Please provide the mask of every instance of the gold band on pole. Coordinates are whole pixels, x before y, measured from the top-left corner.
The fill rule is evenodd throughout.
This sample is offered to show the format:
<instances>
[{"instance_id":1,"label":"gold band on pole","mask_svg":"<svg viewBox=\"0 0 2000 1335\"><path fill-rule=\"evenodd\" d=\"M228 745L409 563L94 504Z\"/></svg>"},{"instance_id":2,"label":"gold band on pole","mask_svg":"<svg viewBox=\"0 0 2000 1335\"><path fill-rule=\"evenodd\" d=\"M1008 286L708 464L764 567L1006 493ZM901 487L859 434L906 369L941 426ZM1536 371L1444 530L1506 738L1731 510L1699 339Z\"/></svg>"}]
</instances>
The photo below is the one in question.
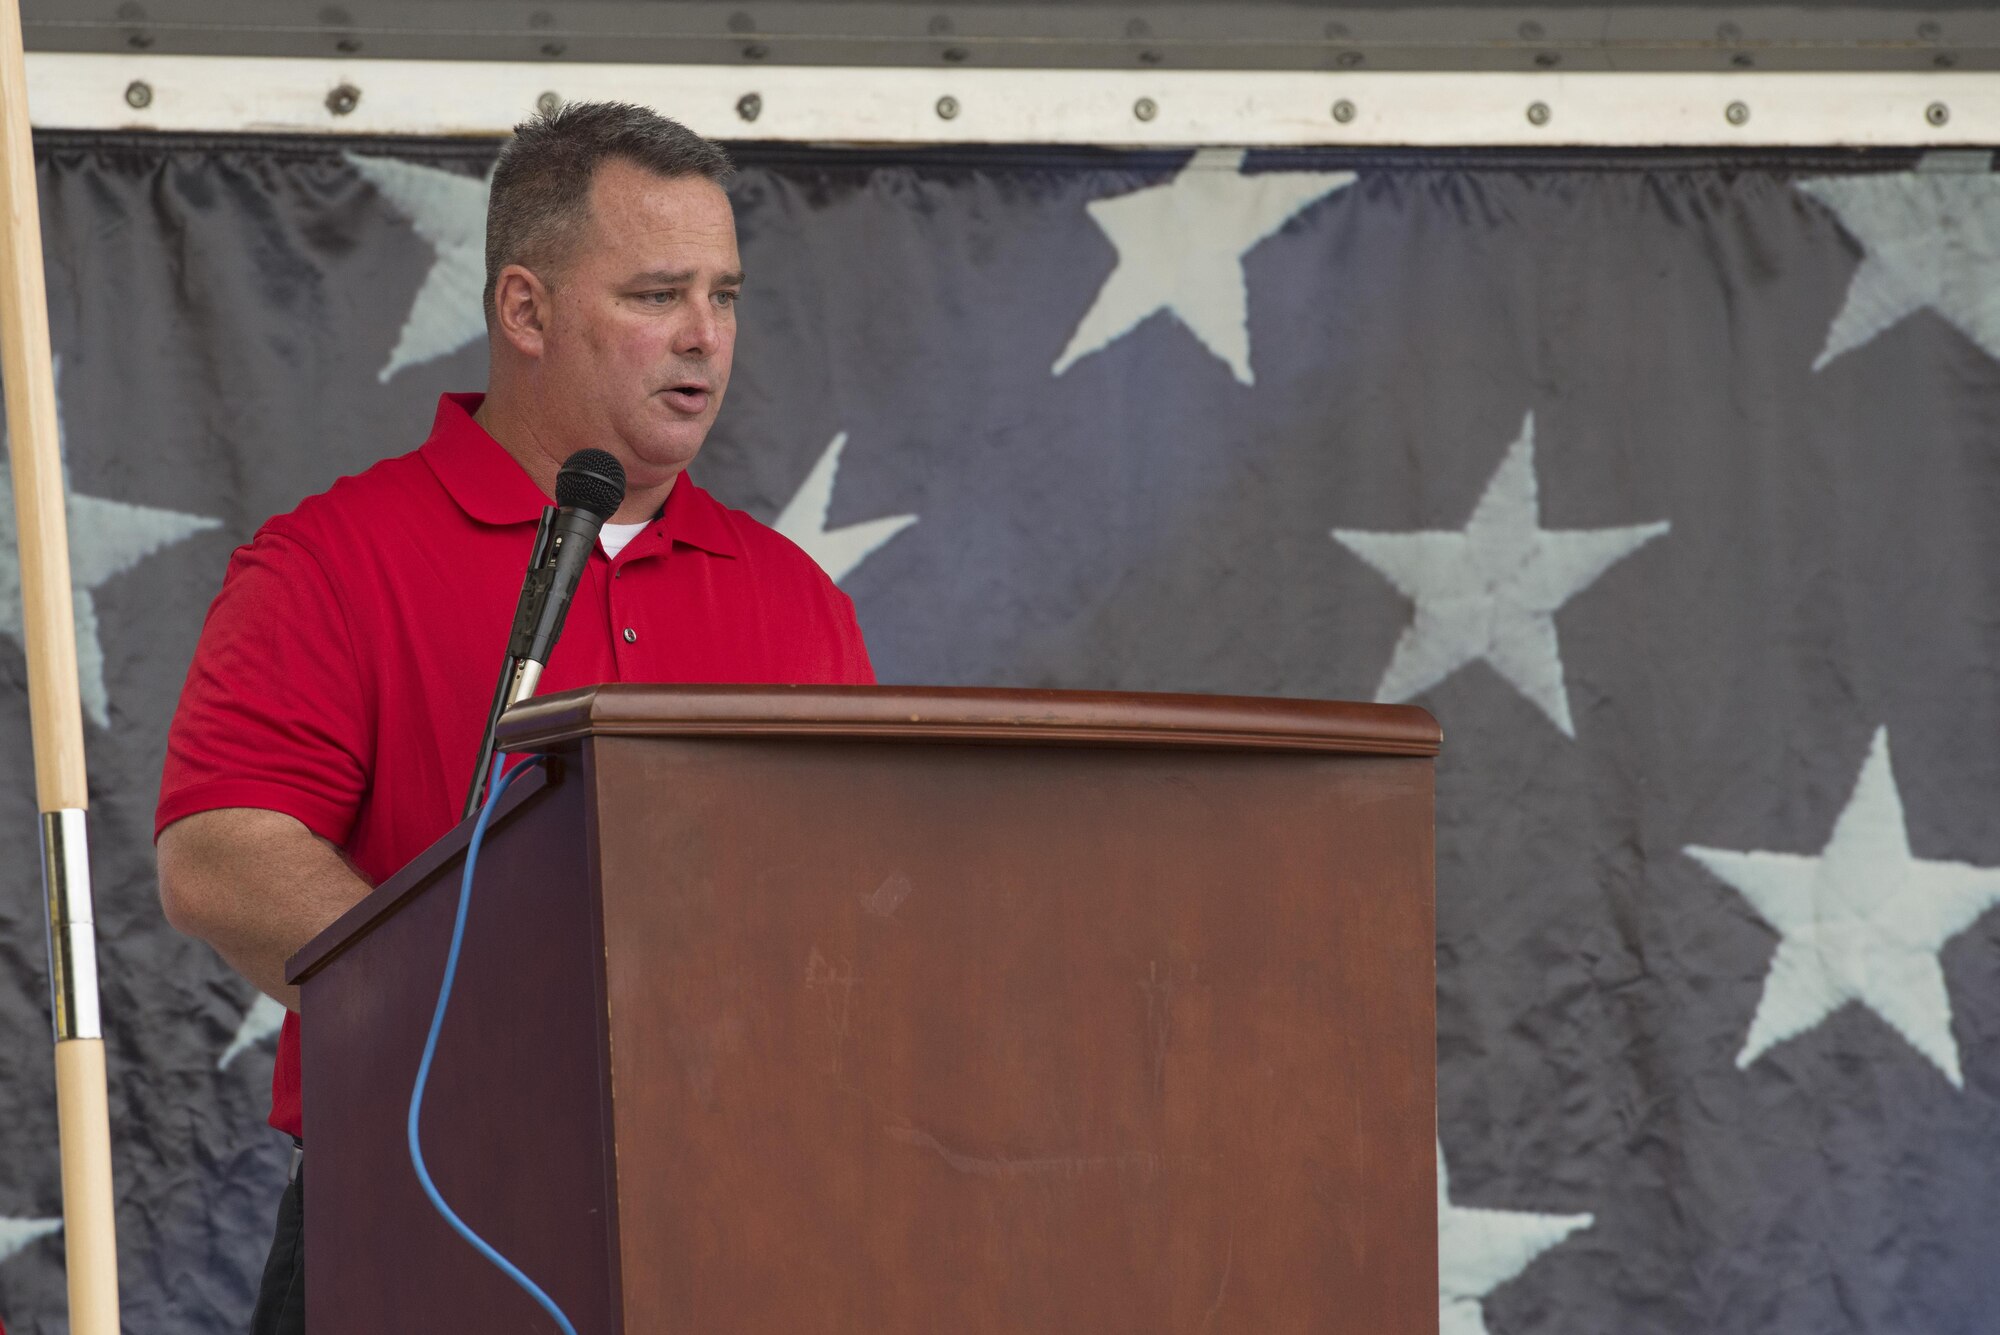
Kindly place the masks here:
<instances>
[{"instance_id":1,"label":"gold band on pole","mask_svg":"<svg viewBox=\"0 0 2000 1335\"><path fill-rule=\"evenodd\" d=\"M20 588L47 906L70 1322L73 1335L116 1335L120 1328L105 1056L99 1013L94 934L84 815L88 801L63 479L60 457L40 229L18 0L0 0L0 290L0 380L4 385L19 552Z\"/></svg>"}]
</instances>

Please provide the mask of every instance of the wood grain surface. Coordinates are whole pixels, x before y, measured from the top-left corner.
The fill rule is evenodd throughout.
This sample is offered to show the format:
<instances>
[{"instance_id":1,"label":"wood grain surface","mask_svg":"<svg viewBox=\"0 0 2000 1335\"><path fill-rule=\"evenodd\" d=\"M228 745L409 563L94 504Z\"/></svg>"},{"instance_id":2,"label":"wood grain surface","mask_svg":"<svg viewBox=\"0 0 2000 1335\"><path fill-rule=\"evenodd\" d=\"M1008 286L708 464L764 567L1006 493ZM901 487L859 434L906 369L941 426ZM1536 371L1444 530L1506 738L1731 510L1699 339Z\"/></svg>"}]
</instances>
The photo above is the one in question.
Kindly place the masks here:
<instances>
[{"instance_id":1,"label":"wood grain surface","mask_svg":"<svg viewBox=\"0 0 2000 1335\"><path fill-rule=\"evenodd\" d=\"M1207 718L1198 699L904 691L760 694L734 689L586 693L509 727L568 728L560 781L524 801L491 837L427 1125L445 1192L594 1331L654 1332L1331 1332L1335 1335L1433 1335L1437 1328L1431 765L1421 712L1223 703ZM400 1117L450 924L456 865L448 843L380 903L331 930L304 976L310 1299L315 1328L395 1331L540 1329L532 1307L427 1214L402 1153ZM964 745L969 734L1026 715L1037 732L1007 745Z\"/></svg>"}]
</instances>

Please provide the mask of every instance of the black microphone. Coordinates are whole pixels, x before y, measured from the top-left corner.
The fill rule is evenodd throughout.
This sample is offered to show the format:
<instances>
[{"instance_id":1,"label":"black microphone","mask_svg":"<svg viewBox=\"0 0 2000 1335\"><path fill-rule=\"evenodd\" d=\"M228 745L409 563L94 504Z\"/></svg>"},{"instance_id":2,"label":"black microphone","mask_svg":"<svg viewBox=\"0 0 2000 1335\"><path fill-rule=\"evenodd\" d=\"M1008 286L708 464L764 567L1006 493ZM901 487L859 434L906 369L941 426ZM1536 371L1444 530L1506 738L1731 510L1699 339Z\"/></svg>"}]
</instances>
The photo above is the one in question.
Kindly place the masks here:
<instances>
[{"instance_id":1,"label":"black microphone","mask_svg":"<svg viewBox=\"0 0 2000 1335\"><path fill-rule=\"evenodd\" d=\"M556 492L557 503L546 561L546 586L538 607L521 609L509 648L510 656L534 667L524 689L517 688L509 704L529 697L562 631L566 613L601 529L623 502L626 484L623 468L609 452L590 448L570 455L557 475Z\"/></svg>"},{"instance_id":2,"label":"black microphone","mask_svg":"<svg viewBox=\"0 0 2000 1335\"><path fill-rule=\"evenodd\" d=\"M463 818L477 813L489 776L498 721L507 708L532 696L563 628L569 606L602 527L621 506L627 486L623 469L615 457L602 450L584 449L567 457L556 479L557 505L543 510L509 639L508 649L479 748Z\"/></svg>"}]
</instances>

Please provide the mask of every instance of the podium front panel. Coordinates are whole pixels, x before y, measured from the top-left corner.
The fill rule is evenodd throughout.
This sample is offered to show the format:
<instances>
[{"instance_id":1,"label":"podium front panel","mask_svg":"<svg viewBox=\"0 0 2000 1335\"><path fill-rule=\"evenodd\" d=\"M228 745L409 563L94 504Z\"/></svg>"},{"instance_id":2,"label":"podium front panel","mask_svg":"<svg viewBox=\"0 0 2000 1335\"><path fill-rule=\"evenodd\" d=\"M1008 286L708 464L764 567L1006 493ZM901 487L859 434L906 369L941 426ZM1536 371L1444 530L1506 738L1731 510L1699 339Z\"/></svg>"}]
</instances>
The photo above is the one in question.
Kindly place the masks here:
<instances>
[{"instance_id":1,"label":"podium front panel","mask_svg":"<svg viewBox=\"0 0 2000 1335\"><path fill-rule=\"evenodd\" d=\"M599 847L624 1320L627 1335L673 1332L1216 1332L1399 1335L1437 1330L1431 764L1428 758L1136 747L950 745L595 735L582 743Z\"/></svg>"}]
</instances>

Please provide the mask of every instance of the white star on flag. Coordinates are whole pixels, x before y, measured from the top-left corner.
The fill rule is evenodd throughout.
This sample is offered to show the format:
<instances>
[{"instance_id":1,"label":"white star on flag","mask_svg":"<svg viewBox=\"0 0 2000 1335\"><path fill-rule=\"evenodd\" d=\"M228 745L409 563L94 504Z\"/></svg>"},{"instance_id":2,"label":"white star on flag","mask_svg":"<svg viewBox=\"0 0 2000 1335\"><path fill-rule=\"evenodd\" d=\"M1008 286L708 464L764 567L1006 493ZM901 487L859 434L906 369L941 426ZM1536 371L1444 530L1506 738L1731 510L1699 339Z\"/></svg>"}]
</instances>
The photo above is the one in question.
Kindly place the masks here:
<instances>
[{"instance_id":1,"label":"white star on flag","mask_svg":"<svg viewBox=\"0 0 2000 1335\"><path fill-rule=\"evenodd\" d=\"M807 552L836 584L903 529L919 521L916 515L899 515L830 530L826 527L840 460L848 435L844 431L834 436L798 490L772 526Z\"/></svg>"},{"instance_id":2,"label":"white star on flag","mask_svg":"<svg viewBox=\"0 0 2000 1335\"><path fill-rule=\"evenodd\" d=\"M217 1070L226 1070L242 1053L278 1033L287 1013L285 1006L260 992L243 1016L231 1041L217 1062Z\"/></svg>"},{"instance_id":3,"label":"white star on flag","mask_svg":"<svg viewBox=\"0 0 2000 1335\"><path fill-rule=\"evenodd\" d=\"M1851 796L1820 855L1687 847L1685 853L1742 894L1781 936L1738 1065L1744 1068L1774 1045L1808 1031L1851 1001L1870 1008L1939 1068L1953 1085L1963 1088L1959 1049L1951 1031L1952 1010L1938 953L2000 900L2000 869L1916 858L1910 847L1903 805L1893 777L1887 728L1878 729Z\"/></svg>"},{"instance_id":4,"label":"white star on flag","mask_svg":"<svg viewBox=\"0 0 2000 1335\"><path fill-rule=\"evenodd\" d=\"M1521 1274L1531 1262L1578 1230L1592 1225L1593 1214L1559 1215L1457 1206L1450 1201L1446 1163L1440 1142L1437 1152L1437 1211L1438 1215L1440 1335L1488 1335L1482 1301L1497 1288Z\"/></svg>"},{"instance_id":5,"label":"white star on flag","mask_svg":"<svg viewBox=\"0 0 2000 1335\"><path fill-rule=\"evenodd\" d=\"M37 1240L55 1234L62 1229L64 1220L59 1217L30 1218L0 1217L0 1262L6 1261Z\"/></svg>"},{"instance_id":6,"label":"white star on flag","mask_svg":"<svg viewBox=\"0 0 2000 1335\"><path fill-rule=\"evenodd\" d=\"M380 191L434 250L435 259L415 297L396 345L377 377L384 383L400 370L455 352L486 333L483 303L485 226L490 179L469 177L457 172L397 160L347 153L347 160Z\"/></svg>"},{"instance_id":7,"label":"white star on flag","mask_svg":"<svg viewBox=\"0 0 2000 1335\"><path fill-rule=\"evenodd\" d=\"M82 495L70 488L64 466L80 693L85 715L101 729L110 726L104 655L94 595L102 586L162 549L220 525L217 519ZM24 644L23 613L11 470L0 467L0 633ZM59 449L66 455L65 434L59 407L58 420ZM0 422L0 448L7 444L5 422ZM60 361L53 368L60 383Z\"/></svg>"},{"instance_id":8,"label":"white star on flag","mask_svg":"<svg viewBox=\"0 0 2000 1335\"><path fill-rule=\"evenodd\" d=\"M1911 173L1872 173L1804 181L1797 187L1835 211L1843 228L1860 243L1865 254L1813 369L1820 370L1840 355L1864 345L1911 314L1930 307L1992 356L2000 359L2000 177L1990 171L1991 154L1978 154L1983 169L1970 171L1961 154L1931 154Z\"/></svg>"},{"instance_id":9,"label":"white star on flag","mask_svg":"<svg viewBox=\"0 0 2000 1335\"><path fill-rule=\"evenodd\" d=\"M1243 257L1302 209L1355 180L1355 173L1270 172L1242 174L1243 150L1198 150L1172 182L1089 203L1086 210L1118 251L1118 261L1051 371L1060 376L1079 359L1108 345L1160 310L1174 315L1247 386L1253 383Z\"/></svg>"},{"instance_id":10,"label":"white star on flag","mask_svg":"<svg viewBox=\"0 0 2000 1335\"><path fill-rule=\"evenodd\" d=\"M1483 659L1568 736L1575 737L1554 614L1616 563L1671 528L1667 522L1587 530L1549 530L1541 527L1533 448L1534 422L1532 412L1484 491L1464 529L1397 533L1334 529L1331 536L1366 561L1415 604L1413 621L1400 636L1375 696L1381 702L1403 702L1423 693L1466 664Z\"/></svg>"}]
</instances>

